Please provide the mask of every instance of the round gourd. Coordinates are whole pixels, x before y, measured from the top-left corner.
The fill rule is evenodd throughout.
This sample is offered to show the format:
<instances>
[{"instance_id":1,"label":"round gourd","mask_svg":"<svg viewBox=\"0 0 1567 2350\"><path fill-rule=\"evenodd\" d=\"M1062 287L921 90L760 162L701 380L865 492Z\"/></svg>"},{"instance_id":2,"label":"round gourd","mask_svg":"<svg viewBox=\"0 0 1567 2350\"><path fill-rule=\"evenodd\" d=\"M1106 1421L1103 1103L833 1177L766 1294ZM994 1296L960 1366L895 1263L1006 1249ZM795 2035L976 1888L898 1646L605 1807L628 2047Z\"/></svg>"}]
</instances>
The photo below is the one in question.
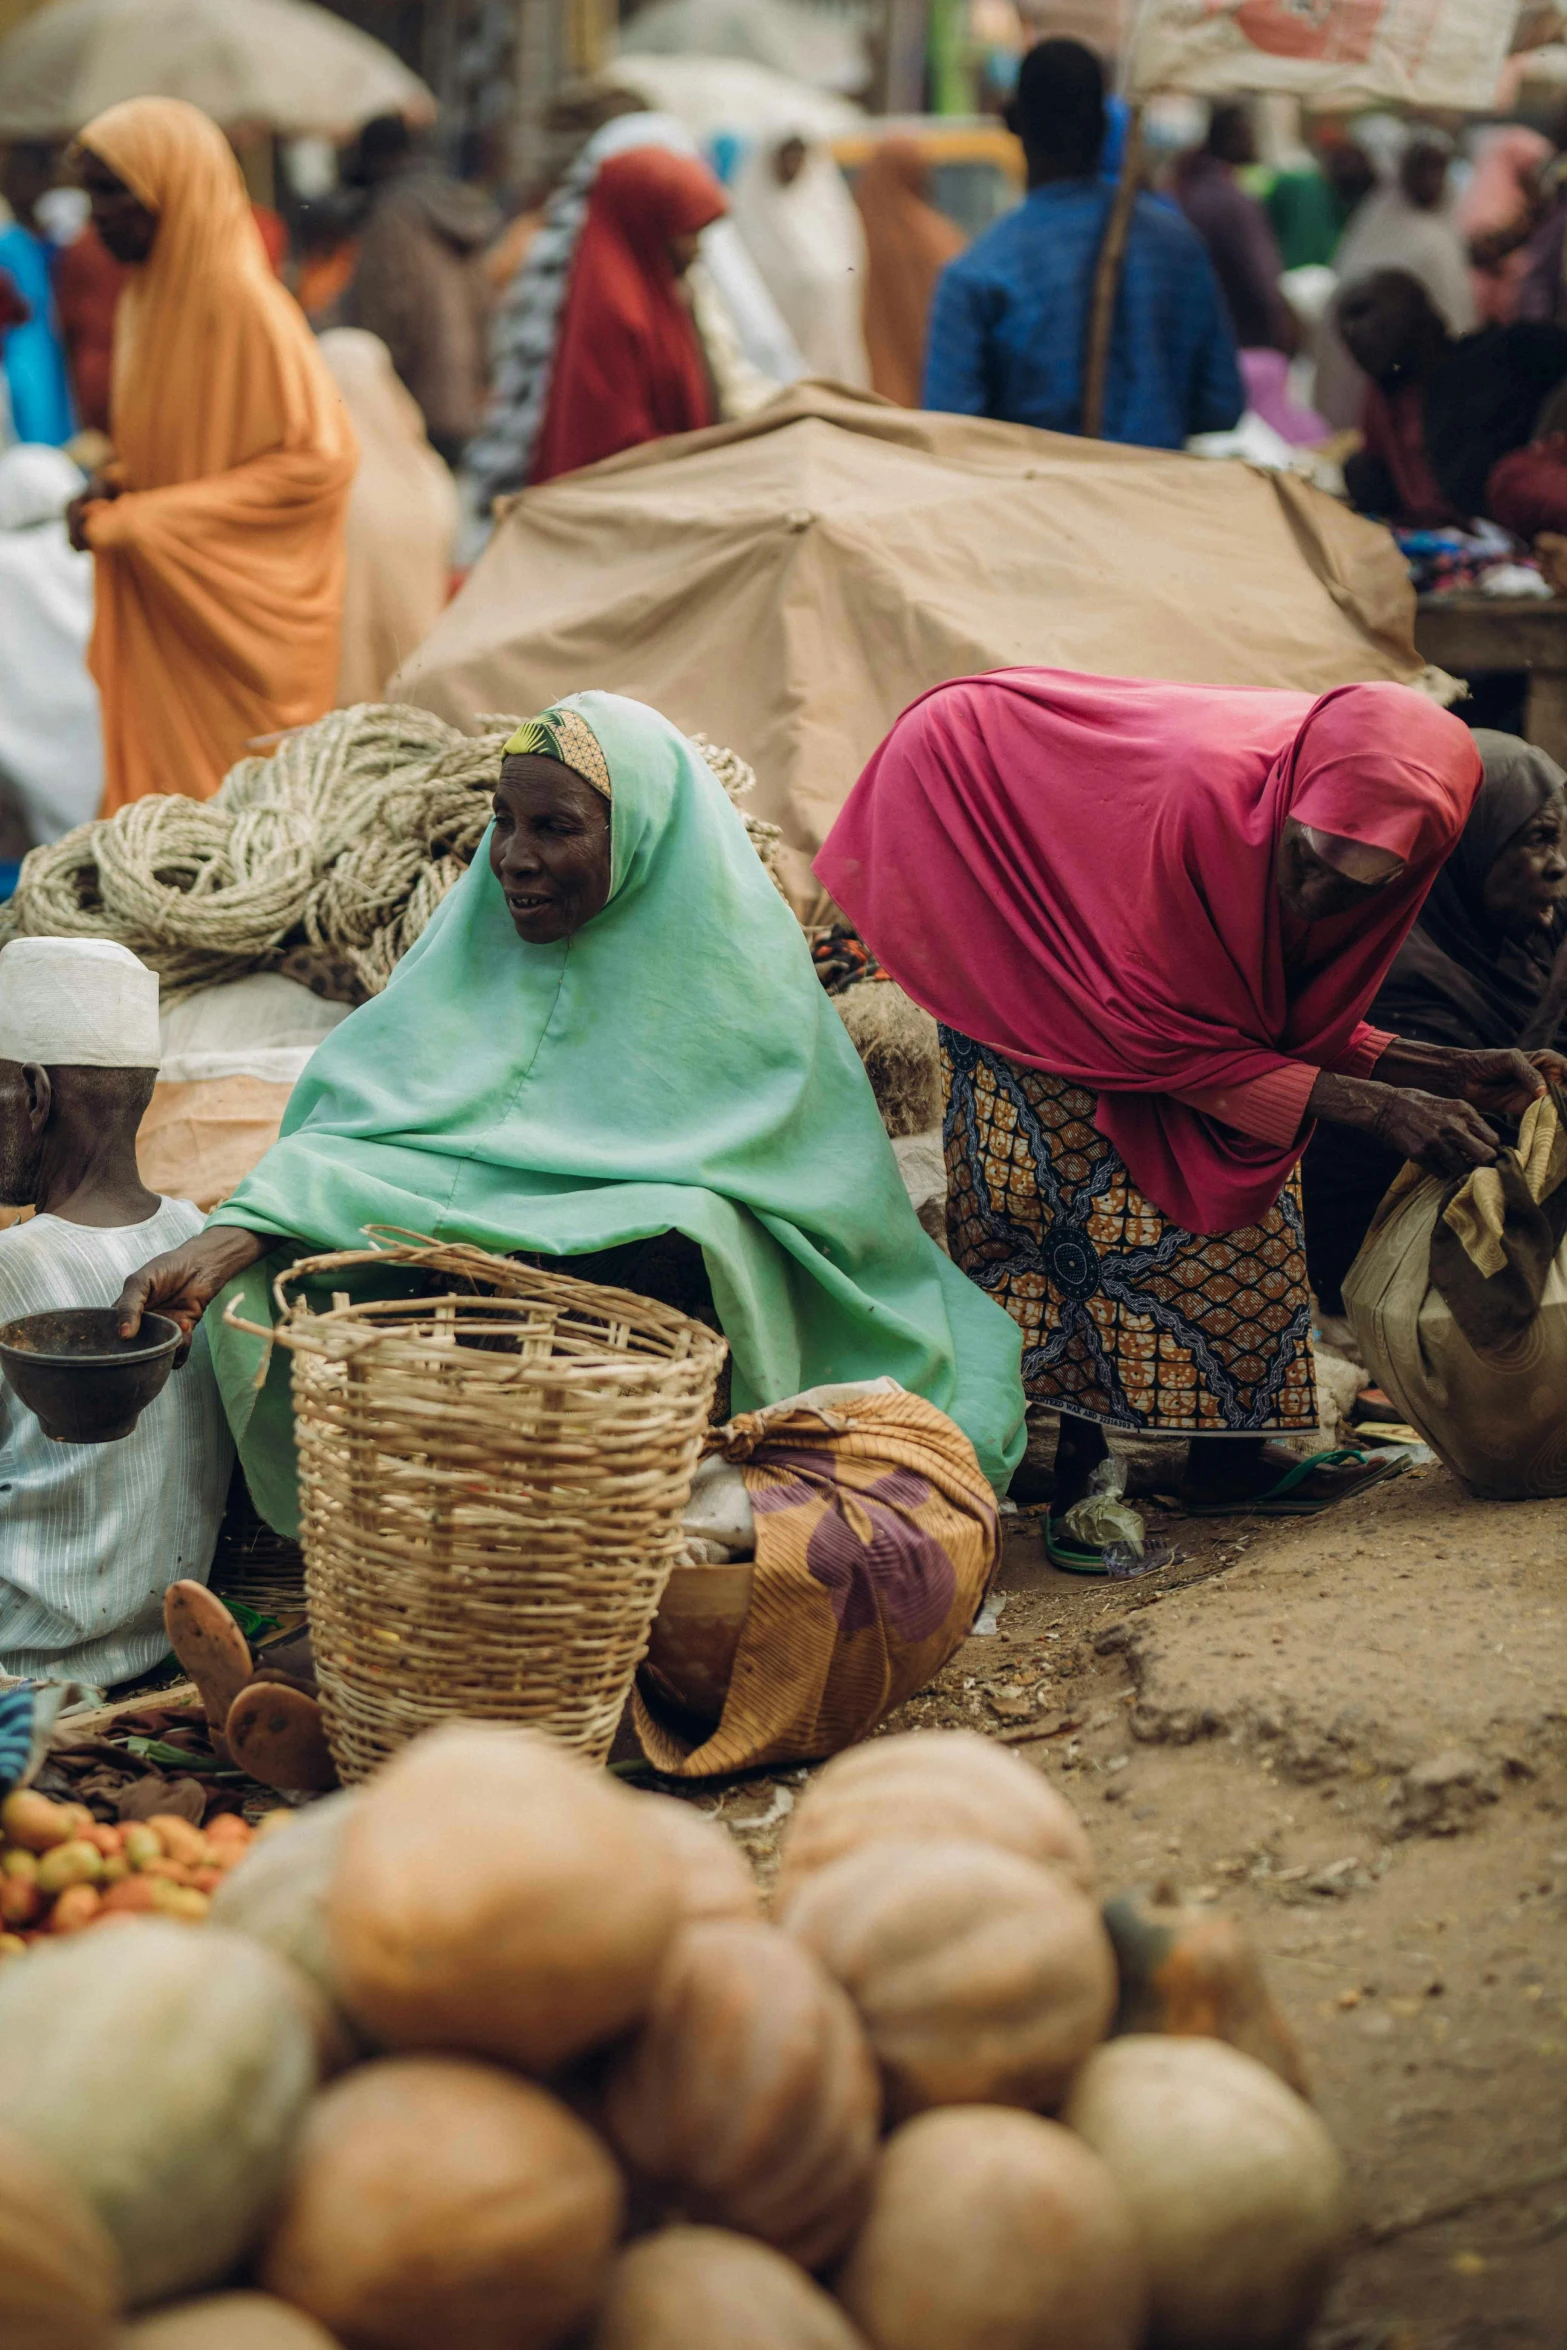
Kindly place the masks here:
<instances>
[{"instance_id":1,"label":"round gourd","mask_svg":"<svg viewBox=\"0 0 1567 2350\"><path fill-rule=\"evenodd\" d=\"M895 2120L935 2105L993 2103L1048 2109L1058 2104L1074 2071L1109 2028L1117 1995L1113 1954L1095 1904L1062 1874L982 1844L887 1842L866 1845L799 1880L786 1898L779 1920L850 1994L881 2066L888 2112Z\"/></svg>"},{"instance_id":2,"label":"round gourd","mask_svg":"<svg viewBox=\"0 0 1567 2350\"><path fill-rule=\"evenodd\" d=\"M112 2350L117 2340L116 2313L119 2301L119 2263L111 2240L66 2177L31 2145L6 2132L0 2134L0 2341L7 2350Z\"/></svg>"},{"instance_id":3,"label":"round gourd","mask_svg":"<svg viewBox=\"0 0 1567 2350\"><path fill-rule=\"evenodd\" d=\"M918 1731L870 1741L835 1756L808 1786L793 1811L781 1845L779 1895L805 1875L862 1846L886 1839L978 1842L1063 1871L1086 1892L1096 1881L1092 1847L1078 1816L1038 1770L975 1731Z\"/></svg>"},{"instance_id":4,"label":"round gourd","mask_svg":"<svg viewBox=\"0 0 1567 2350\"><path fill-rule=\"evenodd\" d=\"M792 2261L753 2239L715 2228L678 2225L631 2245L615 2264L608 2295L586 2350L865 2350L865 2343L838 2305Z\"/></svg>"},{"instance_id":5,"label":"round gourd","mask_svg":"<svg viewBox=\"0 0 1567 2350\"><path fill-rule=\"evenodd\" d=\"M334 2007L342 2004L329 1944L325 1905L347 1823L360 1799L357 1791L343 1791L303 1806L287 1827L253 1844L225 1877L212 1899L211 1923L255 1937L301 1969Z\"/></svg>"},{"instance_id":6,"label":"round gourd","mask_svg":"<svg viewBox=\"0 0 1567 2350\"><path fill-rule=\"evenodd\" d=\"M388 2046L469 2050L537 2071L551 2070L629 2027L643 2014L680 1906L680 1872L666 1845L644 1831L642 1801L538 1733L453 1724L417 1739L365 1788L345 1830L329 1904L330 1950L347 2010L373 2038Z\"/></svg>"},{"instance_id":7,"label":"round gourd","mask_svg":"<svg viewBox=\"0 0 1567 2350\"><path fill-rule=\"evenodd\" d=\"M854 2231L868 2194L881 2112L876 2070L845 1996L801 1947L769 1925L715 1921L688 1927L677 1937L661 1970L651 2010L637 2036L613 2063L603 2088L603 2126L630 2166L682 2215L754 2234L811 2268L831 2257Z\"/></svg>"},{"instance_id":8,"label":"round gourd","mask_svg":"<svg viewBox=\"0 0 1567 2350\"><path fill-rule=\"evenodd\" d=\"M251 2292L235 2292L199 2298L152 2312L129 2327L120 2338L120 2350L338 2350L338 2344L311 2317L269 2295Z\"/></svg>"},{"instance_id":9,"label":"round gourd","mask_svg":"<svg viewBox=\"0 0 1567 2350\"><path fill-rule=\"evenodd\" d=\"M1346 2182L1340 2157L1318 2117L1266 2067L1219 2041L1132 2035L1097 2050L1074 2084L1064 2118L1102 2158L1125 2198L1145 2247L1152 2298L1151 2343L1161 2350L1278 2350L1303 2338L1327 2290L1342 2247L1347 2221Z\"/></svg>"},{"instance_id":10,"label":"round gourd","mask_svg":"<svg viewBox=\"0 0 1567 2350\"><path fill-rule=\"evenodd\" d=\"M895 2132L884 2149L871 2210L836 2280L839 2298L876 2350L1138 2350L1146 2315L1147 2289L1135 2225L1105 2166L1065 2128L1032 2115L983 2107L959 2107L920 2116Z\"/></svg>"},{"instance_id":11,"label":"round gourd","mask_svg":"<svg viewBox=\"0 0 1567 2350\"><path fill-rule=\"evenodd\" d=\"M476 2062L435 2057L373 2060L326 2089L312 2109L275 2228L258 2265L259 2282L361 2350L554 2350L590 2318L602 2296L624 2204L618 2172L602 2145L545 2090Z\"/></svg>"},{"instance_id":12,"label":"round gourd","mask_svg":"<svg viewBox=\"0 0 1567 2350\"><path fill-rule=\"evenodd\" d=\"M202 2288L224 2276L255 2239L280 2186L317 2074L313 2029L314 1994L287 1963L248 1937L151 1918L129 1918L31 1950L26 1961L0 1970L0 2123L51 2157L92 2207L119 2250L126 2299L133 2306Z\"/></svg>"},{"instance_id":13,"label":"round gourd","mask_svg":"<svg viewBox=\"0 0 1567 2350\"><path fill-rule=\"evenodd\" d=\"M728 1832L687 1802L664 1796L641 1796L643 1822L668 1849L680 1872L680 1923L723 1917L760 1920L760 1896L752 1869Z\"/></svg>"}]
</instances>

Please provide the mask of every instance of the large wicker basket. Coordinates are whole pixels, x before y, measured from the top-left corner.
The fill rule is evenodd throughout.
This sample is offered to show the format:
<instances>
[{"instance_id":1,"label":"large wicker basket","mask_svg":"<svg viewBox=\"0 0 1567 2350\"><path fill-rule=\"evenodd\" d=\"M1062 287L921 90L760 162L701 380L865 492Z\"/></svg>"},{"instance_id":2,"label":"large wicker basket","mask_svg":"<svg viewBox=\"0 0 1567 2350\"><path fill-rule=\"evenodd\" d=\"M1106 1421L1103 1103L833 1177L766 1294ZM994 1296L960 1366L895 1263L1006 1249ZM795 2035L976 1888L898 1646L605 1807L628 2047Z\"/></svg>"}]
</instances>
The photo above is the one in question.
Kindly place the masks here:
<instances>
[{"instance_id":1,"label":"large wicker basket","mask_svg":"<svg viewBox=\"0 0 1567 2350\"><path fill-rule=\"evenodd\" d=\"M679 1529L726 1349L708 1328L645 1297L531 1269L472 1247L400 1244L299 1260L276 1282L277 1327L264 1333L229 1310L232 1322L291 1349L309 1618L327 1734L342 1780L358 1781L429 1724L452 1715L537 1726L598 1762L607 1755L666 1580L680 1551ZM469 1293L352 1303L340 1292L324 1314L287 1295L292 1286L363 1266L411 1268Z\"/></svg>"}]
</instances>

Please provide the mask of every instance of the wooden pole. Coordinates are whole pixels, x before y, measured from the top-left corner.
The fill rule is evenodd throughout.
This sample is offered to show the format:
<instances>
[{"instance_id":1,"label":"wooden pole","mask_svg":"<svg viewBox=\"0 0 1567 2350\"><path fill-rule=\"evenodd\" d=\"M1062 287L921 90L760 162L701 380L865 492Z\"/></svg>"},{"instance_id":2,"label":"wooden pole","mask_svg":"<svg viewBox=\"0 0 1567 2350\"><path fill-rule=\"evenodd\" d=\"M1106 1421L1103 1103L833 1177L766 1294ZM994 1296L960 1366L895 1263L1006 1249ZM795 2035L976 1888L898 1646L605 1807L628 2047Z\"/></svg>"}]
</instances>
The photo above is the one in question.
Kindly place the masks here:
<instances>
[{"instance_id":1,"label":"wooden pole","mask_svg":"<svg viewBox=\"0 0 1567 2350\"><path fill-rule=\"evenodd\" d=\"M1110 345L1117 295L1134 204L1139 191L1143 154L1142 107L1134 104L1129 114L1119 175L1096 262L1085 354L1080 429L1085 437L1102 438Z\"/></svg>"}]
</instances>

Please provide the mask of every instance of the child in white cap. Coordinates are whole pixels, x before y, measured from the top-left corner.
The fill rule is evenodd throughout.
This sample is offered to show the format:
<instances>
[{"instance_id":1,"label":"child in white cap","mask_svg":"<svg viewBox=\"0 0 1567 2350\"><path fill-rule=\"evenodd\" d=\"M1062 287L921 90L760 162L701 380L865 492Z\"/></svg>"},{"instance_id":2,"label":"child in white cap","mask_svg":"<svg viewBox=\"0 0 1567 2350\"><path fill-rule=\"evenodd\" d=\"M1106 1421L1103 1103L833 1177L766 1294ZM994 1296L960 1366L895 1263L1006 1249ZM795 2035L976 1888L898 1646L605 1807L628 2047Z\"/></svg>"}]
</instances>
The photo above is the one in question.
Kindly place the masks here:
<instances>
[{"instance_id":1,"label":"child in white cap","mask_svg":"<svg viewBox=\"0 0 1567 2350\"><path fill-rule=\"evenodd\" d=\"M122 945L64 938L22 938L0 950L0 1204L35 1208L33 1219L0 1232L0 1324L36 1312L114 1305L127 1275L149 1258L190 1240L204 1221L194 1205L149 1192L137 1174L136 1137L160 1060L157 977ZM198 1329L189 1357L124 1439L100 1445L57 1443L0 1380L0 1674L108 1686L148 1670L168 1651L161 1606L169 1583L208 1575L226 1497L233 1449L203 1336Z\"/></svg>"}]
</instances>

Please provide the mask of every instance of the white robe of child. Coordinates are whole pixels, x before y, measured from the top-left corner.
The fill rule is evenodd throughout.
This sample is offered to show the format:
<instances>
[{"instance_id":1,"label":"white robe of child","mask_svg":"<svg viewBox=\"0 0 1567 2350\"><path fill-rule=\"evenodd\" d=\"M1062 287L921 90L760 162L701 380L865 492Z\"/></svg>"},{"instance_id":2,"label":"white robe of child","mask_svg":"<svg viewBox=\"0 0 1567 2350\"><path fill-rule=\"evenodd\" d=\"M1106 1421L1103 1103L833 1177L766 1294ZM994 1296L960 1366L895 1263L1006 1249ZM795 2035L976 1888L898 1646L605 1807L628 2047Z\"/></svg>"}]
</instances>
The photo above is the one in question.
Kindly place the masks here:
<instances>
[{"instance_id":1,"label":"white robe of child","mask_svg":"<svg viewBox=\"0 0 1567 2350\"><path fill-rule=\"evenodd\" d=\"M11 1676L107 1686L147 1671L169 1651L162 1620L163 1592L178 1578L207 1580L226 1501L234 1451L205 1339L199 1328L189 1357L124 1439L100 1445L61 1444L45 1435L37 1419L0 1379L0 1671ZM129 1273L197 1234L205 1220L191 1203L164 1197L152 1218L126 1227L85 1227L46 1213L0 1233L0 1324L33 1312L114 1304Z\"/></svg>"}]
</instances>

